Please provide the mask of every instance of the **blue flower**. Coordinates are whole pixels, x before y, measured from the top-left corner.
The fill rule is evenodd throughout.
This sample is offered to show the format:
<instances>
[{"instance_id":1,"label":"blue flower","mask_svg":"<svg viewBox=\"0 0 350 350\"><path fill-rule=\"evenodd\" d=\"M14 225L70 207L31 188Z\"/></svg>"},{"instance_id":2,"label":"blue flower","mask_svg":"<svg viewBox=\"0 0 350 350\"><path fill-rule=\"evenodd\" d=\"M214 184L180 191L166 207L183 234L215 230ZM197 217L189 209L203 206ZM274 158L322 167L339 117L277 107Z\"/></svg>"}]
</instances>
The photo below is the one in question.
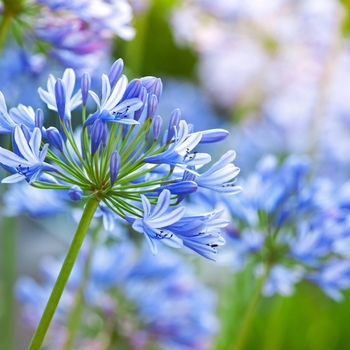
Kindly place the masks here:
<instances>
[{"instance_id":1,"label":"blue flower","mask_svg":"<svg viewBox=\"0 0 350 350\"><path fill-rule=\"evenodd\" d=\"M133 221L132 227L138 232L143 233L145 236L153 254L156 255L158 250L154 240L158 240L167 245L178 248L183 245L182 240L180 239L165 227L173 224L179 220L184 215L185 209L184 207L180 207L173 210L169 210L170 200L171 195L169 190L163 190L160 194L156 206L152 209L149 200L143 195L141 195L143 210L144 211L143 218L129 218L126 220Z\"/></svg>"},{"instance_id":2,"label":"blue flower","mask_svg":"<svg viewBox=\"0 0 350 350\"><path fill-rule=\"evenodd\" d=\"M14 141L18 149L18 154L15 153L0 147L0 163L7 167L13 168L14 175L12 175L2 180L3 183L12 183L26 180L31 183L37 180L42 171L55 171L55 167L49 164L44 162L48 149L48 144L45 144L42 150L40 152L41 141L42 137L39 128L35 128L28 142L20 127L16 126L14 130Z\"/></svg>"},{"instance_id":3,"label":"blue flower","mask_svg":"<svg viewBox=\"0 0 350 350\"><path fill-rule=\"evenodd\" d=\"M183 241L183 245L186 246L197 253L211 260L215 260L210 256L218 254L218 247L223 245L226 243L225 239L221 236L221 229L228 225L229 221L221 217L223 213L223 210L219 210L208 213L183 217L173 224L165 227L172 232Z\"/></svg>"},{"instance_id":4,"label":"blue flower","mask_svg":"<svg viewBox=\"0 0 350 350\"><path fill-rule=\"evenodd\" d=\"M168 164L173 166L177 166L184 169L189 166L203 165L210 162L211 158L209 154L193 152L191 155L190 151L197 146L200 141L202 136L200 132L190 134L188 125L185 120L180 120L178 128L179 129L175 128L175 134L173 143L169 145L168 149L158 154L147 157L143 161L147 163L158 164ZM187 168L188 172L193 172L191 169Z\"/></svg>"},{"instance_id":5,"label":"blue flower","mask_svg":"<svg viewBox=\"0 0 350 350\"><path fill-rule=\"evenodd\" d=\"M124 124L139 124L139 122L131 118L126 118L129 114L141 108L143 104L139 98L135 97L122 100L127 87L127 79L123 74L121 77L113 88L111 87L109 79L107 75L103 74L102 77L102 89L101 100L95 92L89 91L90 94L98 106L98 110L94 114L90 115L84 125L92 125L97 119Z\"/></svg>"},{"instance_id":6,"label":"blue flower","mask_svg":"<svg viewBox=\"0 0 350 350\"><path fill-rule=\"evenodd\" d=\"M94 333L84 331L90 320L97 316L99 335L106 335L111 331L118 335L110 344L113 349L136 348L148 349L156 346L164 350L183 349L211 349L211 339L218 330L218 321L215 315L217 296L198 279L192 267L178 255L166 249L160 252L156 259L144 249L139 253L131 242L126 241L118 244L99 245L94 249L91 261L91 269L84 294L85 300L84 316L75 335L75 349L87 349L86 343L91 345L93 336L97 348L104 347L104 336L94 337ZM21 306L21 315L29 327L36 327L44 306L61 265L60 261L47 258L42 262L41 271L44 283L38 284L28 277L22 277L17 281L16 294ZM79 255L58 308L47 336L47 341L60 346L64 339L61 335L66 330L67 322L86 263L86 252L82 251ZM125 323L127 327L119 326ZM86 251L86 245L82 247Z\"/></svg>"},{"instance_id":7,"label":"blue flower","mask_svg":"<svg viewBox=\"0 0 350 350\"><path fill-rule=\"evenodd\" d=\"M80 89L73 95L76 81L75 73L73 69L66 69L63 74L62 78L62 82L65 89L65 118L70 119L71 117L71 111L78 107L82 102L81 90ZM51 73L47 82L47 92L39 86L38 92L41 99L46 103L48 108L57 112L58 108L56 100L55 86L57 81Z\"/></svg>"},{"instance_id":8,"label":"blue flower","mask_svg":"<svg viewBox=\"0 0 350 350\"><path fill-rule=\"evenodd\" d=\"M228 195L233 195L238 193L242 190L240 186L235 186L235 180L231 180L236 178L240 171L240 168L236 167L232 162L236 158L236 153L231 150L225 154L205 172L196 176L195 174L191 173L184 174L184 179L189 180L195 181L199 187L206 188L212 190L216 192L221 193Z\"/></svg>"}]
</instances>

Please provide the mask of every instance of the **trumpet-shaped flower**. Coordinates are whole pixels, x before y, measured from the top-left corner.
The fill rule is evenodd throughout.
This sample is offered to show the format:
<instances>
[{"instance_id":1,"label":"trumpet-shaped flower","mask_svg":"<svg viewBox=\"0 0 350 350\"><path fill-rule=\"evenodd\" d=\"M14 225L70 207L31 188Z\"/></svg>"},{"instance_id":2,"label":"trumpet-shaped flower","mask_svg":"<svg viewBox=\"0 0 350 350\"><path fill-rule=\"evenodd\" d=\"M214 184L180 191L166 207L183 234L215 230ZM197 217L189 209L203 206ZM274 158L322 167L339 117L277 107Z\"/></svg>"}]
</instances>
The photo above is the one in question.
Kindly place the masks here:
<instances>
[{"instance_id":1,"label":"trumpet-shaped flower","mask_svg":"<svg viewBox=\"0 0 350 350\"><path fill-rule=\"evenodd\" d=\"M163 190L160 195L157 203L153 210L151 210L151 205L148 199L143 195L141 195L144 214L143 218L136 218L132 226L137 232L144 233L153 254L156 255L158 250L154 240L160 240L167 245L174 247L181 247L183 244L182 240L175 235L169 230L163 227L169 226L177 222L184 215L185 209L183 206L170 211L169 209L170 201L170 190ZM133 221L133 218L127 218L128 221Z\"/></svg>"},{"instance_id":2,"label":"trumpet-shaped flower","mask_svg":"<svg viewBox=\"0 0 350 350\"><path fill-rule=\"evenodd\" d=\"M62 78L62 82L65 89L65 118L70 119L71 117L71 111L80 105L82 101L81 91L80 89L73 95L75 84L76 78L73 69L66 69L63 74ZM58 110L58 107L56 99L55 86L57 81L51 73L47 82L47 92L39 86L38 92L40 97L47 105L49 109L56 111Z\"/></svg>"},{"instance_id":3,"label":"trumpet-shaped flower","mask_svg":"<svg viewBox=\"0 0 350 350\"><path fill-rule=\"evenodd\" d=\"M208 163L211 159L210 155L205 153L201 153L193 152L191 155L190 151L195 148L202 138L202 134L198 132L196 133L190 134L188 125L185 120L180 120L178 129L175 128L175 135L173 144L170 145L168 149L161 153L151 156L145 158L144 161L147 163L160 164L168 164L174 166L178 166L182 168L189 166L202 165ZM187 169L191 172L193 170Z\"/></svg>"},{"instance_id":4,"label":"trumpet-shaped flower","mask_svg":"<svg viewBox=\"0 0 350 350\"><path fill-rule=\"evenodd\" d=\"M235 177L240 173L240 168L236 167L232 162L236 157L236 153L232 150L224 155L205 172L197 176L192 173L185 173L184 179L189 180L195 181L199 187L210 189L215 191L221 193L228 195L233 195L238 193L242 190L240 186L235 186Z\"/></svg>"},{"instance_id":5,"label":"trumpet-shaped flower","mask_svg":"<svg viewBox=\"0 0 350 350\"><path fill-rule=\"evenodd\" d=\"M143 104L139 98L135 97L122 100L127 87L127 79L123 74L114 87L113 90L107 75L103 74L102 77L102 89L101 100L95 92L89 91L90 94L98 106L98 110L94 114L90 115L84 125L92 125L98 118L106 121L117 122L123 124L140 124L136 120L126 117L131 113L141 108Z\"/></svg>"},{"instance_id":6,"label":"trumpet-shaped flower","mask_svg":"<svg viewBox=\"0 0 350 350\"><path fill-rule=\"evenodd\" d=\"M34 182L39 176L42 171L53 171L56 169L51 165L44 162L48 149L48 144L45 144L42 150L40 151L41 140L42 138L40 128L35 128L29 140L27 140L22 130L19 126L16 126L14 132L14 140L16 147L13 148L19 150L15 153L0 147L0 163L6 167L13 168L14 174L2 180L3 183L12 183L26 180L30 183Z\"/></svg>"}]
</instances>

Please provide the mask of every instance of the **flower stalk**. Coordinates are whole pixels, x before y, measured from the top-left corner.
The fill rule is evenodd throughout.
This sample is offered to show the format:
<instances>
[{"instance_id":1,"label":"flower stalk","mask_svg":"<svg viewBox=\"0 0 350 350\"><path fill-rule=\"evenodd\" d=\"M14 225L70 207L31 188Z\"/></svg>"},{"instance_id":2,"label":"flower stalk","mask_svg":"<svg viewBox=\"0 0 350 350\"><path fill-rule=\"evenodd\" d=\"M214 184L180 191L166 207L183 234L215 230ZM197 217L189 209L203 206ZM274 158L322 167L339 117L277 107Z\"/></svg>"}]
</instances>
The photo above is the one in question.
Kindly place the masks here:
<instances>
[{"instance_id":1,"label":"flower stalk","mask_svg":"<svg viewBox=\"0 0 350 350\"><path fill-rule=\"evenodd\" d=\"M46 307L28 348L28 350L39 350L42 344L61 297L77 257L86 234L89 228L90 224L99 202L98 198L91 198L86 204L85 208L73 239L55 284L52 291Z\"/></svg>"}]
</instances>

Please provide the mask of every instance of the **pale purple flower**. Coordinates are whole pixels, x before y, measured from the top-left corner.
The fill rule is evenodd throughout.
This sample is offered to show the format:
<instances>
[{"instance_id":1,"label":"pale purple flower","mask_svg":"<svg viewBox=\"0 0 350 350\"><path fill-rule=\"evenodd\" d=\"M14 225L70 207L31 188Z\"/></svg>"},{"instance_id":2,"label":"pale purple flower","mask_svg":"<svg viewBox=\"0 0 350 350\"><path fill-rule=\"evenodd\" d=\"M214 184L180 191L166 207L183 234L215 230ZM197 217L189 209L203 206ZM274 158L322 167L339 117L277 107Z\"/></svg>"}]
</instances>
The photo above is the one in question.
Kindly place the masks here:
<instances>
[{"instance_id":1,"label":"pale purple flower","mask_svg":"<svg viewBox=\"0 0 350 350\"><path fill-rule=\"evenodd\" d=\"M27 180L30 184L39 178L42 171L55 171L55 167L49 164L44 162L48 149L48 144L45 144L41 151L40 151L42 135L41 137L41 131L37 128L35 128L29 140L27 140L23 132L19 126L16 126L14 130L14 142L18 149L18 154L15 153L0 147L0 163L8 167L13 168L14 175L12 175L2 180L3 183L12 183Z\"/></svg>"}]
</instances>

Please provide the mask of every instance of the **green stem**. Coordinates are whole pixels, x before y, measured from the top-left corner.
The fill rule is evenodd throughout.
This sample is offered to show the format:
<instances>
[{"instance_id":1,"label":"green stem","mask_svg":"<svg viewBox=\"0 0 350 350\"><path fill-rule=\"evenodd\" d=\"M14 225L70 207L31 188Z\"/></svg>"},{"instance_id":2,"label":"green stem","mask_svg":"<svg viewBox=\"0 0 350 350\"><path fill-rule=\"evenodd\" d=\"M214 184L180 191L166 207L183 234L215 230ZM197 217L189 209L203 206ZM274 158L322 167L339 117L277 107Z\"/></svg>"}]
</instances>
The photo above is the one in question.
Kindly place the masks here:
<instances>
[{"instance_id":1,"label":"green stem","mask_svg":"<svg viewBox=\"0 0 350 350\"><path fill-rule=\"evenodd\" d=\"M9 11L4 11L3 13L2 20L0 26L0 54L1 54L3 50L6 43L7 38L9 30L10 30L11 24L13 18L13 14Z\"/></svg>"},{"instance_id":2,"label":"green stem","mask_svg":"<svg viewBox=\"0 0 350 350\"><path fill-rule=\"evenodd\" d=\"M83 277L79 288L76 293L75 301L71 312L67 321L67 334L62 350L69 350L73 349L73 344L75 337L76 331L80 323L80 320L84 305L84 293L86 289L87 284L90 272L91 262L94 249L96 245L98 233L101 227L102 220L94 230L92 234L92 239L88 254L85 263L83 271Z\"/></svg>"},{"instance_id":3,"label":"green stem","mask_svg":"<svg viewBox=\"0 0 350 350\"><path fill-rule=\"evenodd\" d=\"M39 350L44 340L45 336L55 312L75 262L89 226L99 202L97 198L91 198L87 203L73 239L55 284L52 291L49 299L37 328L34 334L31 342L27 350Z\"/></svg>"},{"instance_id":4,"label":"green stem","mask_svg":"<svg viewBox=\"0 0 350 350\"><path fill-rule=\"evenodd\" d=\"M16 237L17 237L15 228L16 224L16 217L2 217L2 227L0 247L1 247L1 269L0 273L1 279L1 295L0 316L1 314L0 331L1 347L4 349L15 349L15 334L14 330L15 324L15 310L14 287L16 276Z\"/></svg>"},{"instance_id":5,"label":"green stem","mask_svg":"<svg viewBox=\"0 0 350 350\"><path fill-rule=\"evenodd\" d=\"M255 313L260 299L262 289L265 281L268 274L269 269L266 268L266 271L257 282L255 290L251 298L240 328L232 348L232 350L241 350L245 344L250 328L253 322Z\"/></svg>"}]
</instances>

